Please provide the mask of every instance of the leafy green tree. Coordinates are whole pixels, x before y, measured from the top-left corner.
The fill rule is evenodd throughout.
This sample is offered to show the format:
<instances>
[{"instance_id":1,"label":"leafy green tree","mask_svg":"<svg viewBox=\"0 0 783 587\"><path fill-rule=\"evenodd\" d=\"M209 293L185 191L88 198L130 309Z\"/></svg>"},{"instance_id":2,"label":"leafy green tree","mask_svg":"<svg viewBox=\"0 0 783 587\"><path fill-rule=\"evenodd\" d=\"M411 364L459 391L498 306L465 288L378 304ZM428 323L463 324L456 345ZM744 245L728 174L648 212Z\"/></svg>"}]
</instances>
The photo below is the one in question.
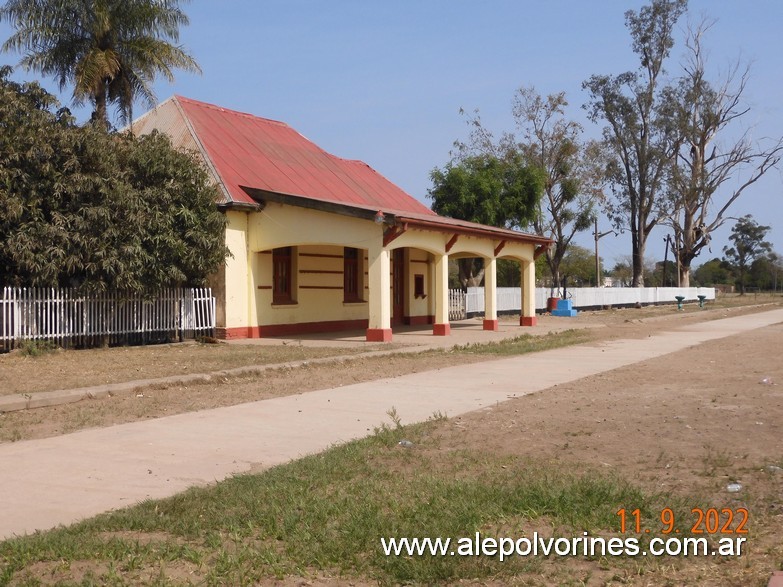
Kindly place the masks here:
<instances>
[{"instance_id":1,"label":"leafy green tree","mask_svg":"<svg viewBox=\"0 0 783 587\"><path fill-rule=\"evenodd\" d=\"M670 260L655 262L654 270L645 275L645 282L648 287L672 287L677 285L677 277L676 272L677 270L676 263ZM664 273L665 275L665 283L664 280Z\"/></svg>"},{"instance_id":2,"label":"leafy green tree","mask_svg":"<svg viewBox=\"0 0 783 587\"><path fill-rule=\"evenodd\" d=\"M521 273L519 263L514 260L508 259L497 259L497 287L521 287Z\"/></svg>"},{"instance_id":3,"label":"leafy green tree","mask_svg":"<svg viewBox=\"0 0 783 587\"><path fill-rule=\"evenodd\" d=\"M633 277L633 267L629 260L623 260L616 263L610 272L610 276L618 283L623 287L627 287L631 285Z\"/></svg>"},{"instance_id":4,"label":"leafy green tree","mask_svg":"<svg viewBox=\"0 0 783 587\"><path fill-rule=\"evenodd\" d=\"M582 126L565 116L565 109L568 105L564 91L543 97L531 87L518 89L514 102L514 116L518 127L523 131L523 141L519 145L529 161L546 171L544 196L532 224L535 233L551 238L555 245L546 251L545 258L551 274L554 288L561 287L561 265L576 233L584 231L591 227L595 215L594 204L597 199L602 197L597 163L602 159L596 142L585 143L581 141Z\"/></svg>"},{"instance_id":5,"label":"leafy green tree","mask_svg":"<svg viewBox=\"0 0 783 587\"><path fill-rule=\"evenodd\" d=\"M478 155L451 162L442 169L435 168L431 173L432 187L427 194L433 201L432 209L441 215L477 223L512 229L526 225L534 216L542 193L544 180L542 170L525 165L520 155L502 160L492 156ZM464 287L480 285L483 276L483 265L480 259L459 259L460 281Z\"/></svg>"},{"instance_id":6,"label":"leafy green tree","mask_svg":"<svg viewBox=\"0 0 783 587\"><path fill-rule=\"evenodd\" d=\"M552 289L560 288L560 264L576 233L589 229L595 215L593 202L602 196L601 185L602 180L600 165L602 152L596 142L585 143L581 140L582 126L565 115L568 104L564 91L543 97L532 87L521 87L515 92L512 111L517 133L505 132L498 141L482 123L477 110L466 120L471 130L467 143L456 142L460 156L480 154L494 156L502 159L521 153L527 163L544 170L544 192L530 226L535 233L552 239L555 243L544 255L550 272Z\"/></svg>"},{"instance_id":7,"label":"leafy green tree","mask_svg":"<svg viewBox=\"0 0 783 587\"><path fill-rule=\"evenodd\" d=\"M777 284L777 278L779 270L780 259L776 253L771 252L765 255L757 257L752 263L749 269L749 278L752 285L760 290L773 290Z\"/></svg>"},{"instance_id":8,"label":"leafy green tree","mask_svg":"<svg viewBox=\"0 0 783 587\"><path fill-rule=\"evenodd\" d=\"M214 205L218 195L205 170L190 155L175 150L166 136L157 134L136 138L126 135L109 134L91 125L78 128L66 110L57 110L57 101L37 84L17 84L6 80L11 68L1 68L0 79L0 284L27 286L74 286L90 290L114 289L144 291L166 286L199 285L224 261L227 252L224 244L225 218Z\"/></svg>"},{"instance_id":9,"label":"leafy green tree","mask_svg":"<svg viewBox=\"0 0 783 587\"><path fill-rule=\"evenodd\" d=\"M737 220L728 239L734 243L732 247L724 246L724 253L727 259L733 263L737 269L741 295L745 294L745 278L749 268L756 259L772 251L772 244L764 240L771 227L759 225L749 214Z\"/></svg>"},{"instance_id":10,"label":"leafy green tree","mask_svg":"<svg viewBox=\"0 0 783 587\"><path fill-rule=\"evenodd\" d=\"M489 156L474 156L458 162L451 162L443 169L436 169L431 172L432 187L427 194L433 201L432 209L442 215L492 226L514 229L526 224L534 215L542 190L543 178L540 170L526 165L521 159L503 160Z\"/></svg>"},{"instance_id":11,"label":"leafy green tree","mask_svg":"<svg viewBox=\"0 0 783 587\"><path fill-rule=\"evenodd\" d=\"M0 285L22 284L27 285L56 281L50 274L52 263L56 263L58 233L64 228L61 217L53 215L49 206L68 189L66 176L73 150L69 133L74 122L66 110L51 111L58 106L56 99L35 83L21 85L7 81L12 69L5 66L0 69L0 239ZM52 234L35 244L36 248L51 247L50 255L39 257L27 249L27 240L32 238L41 224L49 224ZM24 272L35 274L39 278L32 282L24 279Z\"/></svg>"},{"instance_id":12,"label":"leafy green tree","mask_svg":"<svg viewBox=\"0 0 783 587\"><path fill-rule=\"evenodd\" d=\"M572 244L569 248L563 259L562 266L562 271L563 281L567 287L586 287L595 282L595 257L593 252L586 248Z\"/></svg>"},{"instance_id":13,"label":"leafy green tree","mask_svg":"<svg viewBox=\"0 0 783 587\"><path fill-rule=\"evenodd\" d=\"M2 45L5 51L13 50L25 54L20 64L27 69L56 78L61 90L69 85L73 87L73 102L78 106L90 101L94 108L93 119L108 127L108 104L116 105L123 123L132 120L133 103L139 97L152 107L156 101L152 86L156 76L160 75L173 82L173 70L200 71L196 61L178 44L179 27L188 24L188 19L179 6L180 0L8 0L0 10L0 21L7 20L17 31Z\"/></svg>"},{"instance_id":14,"label":"leafy green tree","mask_svg":"<svg viewBox=\"0 0 783 587\"><path fill-rule=\"evenodd\" d=\"M631 287L633 278L633 265L632 256L627 255L619 258L612 270L608 273L613 279L623 287ZM656 268L656 262L652 259L648 257L643 260L643 270L645 275L654 275ZM652 282L656 283L654 277Z\"/></svg>"},{"instance_id":15,"label":"leafy green tree","mask_svg":"<svg viewBox=\"0 0 783 587\"><path fill-rule=\"evenodd\" d=\"M731 283L734 281L733 268L728 261L717 258L714 258L695 269L693 275L694 279L699 286L711 286Z\"/></svg>"},{"instance_id":16,"label":"leafy green tree","mask_svg":"<svg viewBox=\"0 0 783 587\"><path fill-rule=\"evenodd\" d=\"M606 169L613 193L613 199L607 202L607 211L618 229L629 228L632 244L632 286L644 286L644 257L647 238L652 230L666 214L665 185L675 147L676 132L662 108L665 87L664 64L674 44L673 33L677 21L686 10L687 0L653 0L638 12L630 11L625 13L626 23L632 38L632 49L639 56L640 65L637 70L616 75L594 75L582 84L591 96L586 107L592 122L606 122L603 134L605 144L612 155Z\"/></svg>"}]
</instances>

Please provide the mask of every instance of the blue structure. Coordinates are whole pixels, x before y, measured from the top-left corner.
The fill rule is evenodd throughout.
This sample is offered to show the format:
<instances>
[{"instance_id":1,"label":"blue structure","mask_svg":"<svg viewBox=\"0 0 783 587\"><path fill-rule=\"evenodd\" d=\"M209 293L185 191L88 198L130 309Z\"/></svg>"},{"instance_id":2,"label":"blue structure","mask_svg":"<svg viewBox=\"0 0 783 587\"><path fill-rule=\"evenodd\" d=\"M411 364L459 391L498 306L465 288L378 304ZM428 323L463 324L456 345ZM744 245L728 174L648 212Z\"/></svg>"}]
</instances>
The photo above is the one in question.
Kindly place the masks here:
<instances>
[{"instance_id":1,"label":"blue structure","mask_svg":"<svg viewBox=\"0 0 783 587\"><path fill-rule=\"evenodd\" d=\"M575 317L578 312L573 309L573 304L572 300L568 299L560 299L557 304L557 308L550 313L554 316L567 317Z\"/></svg>"}]
</instances>

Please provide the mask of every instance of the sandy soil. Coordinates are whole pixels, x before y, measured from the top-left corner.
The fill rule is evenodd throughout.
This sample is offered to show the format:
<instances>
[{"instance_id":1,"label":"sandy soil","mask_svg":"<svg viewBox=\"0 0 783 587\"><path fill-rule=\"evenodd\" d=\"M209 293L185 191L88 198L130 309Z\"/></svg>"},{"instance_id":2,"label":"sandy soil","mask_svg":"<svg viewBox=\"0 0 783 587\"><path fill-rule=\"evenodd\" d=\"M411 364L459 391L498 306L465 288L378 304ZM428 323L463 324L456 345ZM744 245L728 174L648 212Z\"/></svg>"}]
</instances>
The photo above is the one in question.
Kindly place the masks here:
<instances>
[{"instance_id":1,"label":"sandy soil","mask_svg":"<svg viewBox=\"0 0 783 587\"><path fill-rule=\"evenodd\" d=\"M379 357L361 356L352 359L294 368L275 368L263 373L238 377L213 376L209 381L178 385L164 384L153 385L135 393L56 406L0 414L0 443L53 436L87 428L105 426L277 397L473 362L491 360L494 356L419 350L413 346L408 352ZM99 382L116 382L162 375L199 373L249 364L268 364L358 353L357 347L316 347L291 344L260 345L196 344L65 351L37 357L6 355L0 366L0 380L35 392L55 388L59 380L64 388L81 380L83 385ZM607 339L643 337L660 330L674 328L695 322L758 311L775 306L755 305L747 307L715 307L703 312L691 305L686 312L677 312L670 306L580 313L578 319L567 321L568 325L585 331L585 338L596 342ZM539 334L564 329L564 319L542 316ZM373 345L363 350L375 351L382 347ZM397 351L407 350L398 344Z\"/></svg>"},{"instance_id":2,"label":"sandy soil","mask_svg":"<svg viewBox=\"0 0 783 587\"><path fill-rule=\"evenodd\" d=\"M538 575L476 582L462 581L459 585L535 585L736 586L766 586L773 571L783 568L783 362L779 359L783 341L783 323L763 329L707 343L680 352L555 387L443 422L436 429L426 451L433 453L468 449L551 462L572 470L604 470L614 473L647 491L686 500L688 507L749 510L747 547L742 558L668 558L664 561L607 561L600 563L552 558ZM611 336L626 338L630 335L645 336L668 322L650 325L633 320ZM316 575L304 584L324 587L343 584L338 580ZM301 579L291 578L274 584L286 587L303 584ZM688 529L698 521L695 516L678 522ZM739 483L743 488L735 494L727 490L729 483ZM545 525L537 529L548 536L553 530ZM644 520L650 527L659 528L658 520ZM720 535L707 536L714 544Z\"/></svg>"},{"instance_id":3,"label":"sandy soil","mask_svg":"<svg viewBox=\"0 0 783 587\"><path fill-rule=\"evenodd\" d=\"M623 573L622 581L612 582L616 569L601 574L593 567L591 584L676 585L763 585L783 561L783 440L783 362L779 359L783 341L783 323L767 328L708 343L674 354L615 370L500 404L496 407L457 418L440 426L437 445L453 450L481 445L487 452L548 459L569 468L596 468L613 471L648 490L702 498L691 507L747 508L750 513L749 555L738 560L679 561L665 568L648 571L643 577L633 576L633 569ZM728 483L739 482L743 489L737 493L727 492Z\"/></svg>"},{"instance_id":4,"label":"sandy soil","mask_svg":"<svg viewBox=\"0 0 783 587\"><path fill-rule=\"evenodd\" d=\"M340 347L318 348L282 344L274 346L213 344L202 344L190 341L179 344L165 344L144 346L70 350L59 349L36 356L28 356L18 350L0 355L0 396L93 386L102 384L156 378L172 375L202 373L250 365L275 364L312 358L352 354L366 350L360 347ZM370 346L381 349L380 344Z\"/></svg>"}]
</instances>

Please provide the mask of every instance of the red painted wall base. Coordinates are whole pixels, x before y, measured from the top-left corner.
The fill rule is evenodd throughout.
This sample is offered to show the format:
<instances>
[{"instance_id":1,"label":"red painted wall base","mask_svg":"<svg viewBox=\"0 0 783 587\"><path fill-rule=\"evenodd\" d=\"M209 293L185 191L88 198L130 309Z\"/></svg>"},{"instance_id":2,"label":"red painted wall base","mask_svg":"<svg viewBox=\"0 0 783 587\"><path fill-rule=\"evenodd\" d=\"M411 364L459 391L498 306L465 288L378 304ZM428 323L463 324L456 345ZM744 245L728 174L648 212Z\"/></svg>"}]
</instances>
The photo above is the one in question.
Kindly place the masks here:
<instances>
[{"instance_id":1,"label":"red painted wall base","mask_svg":"<svg viewBox=\"0 0 783 587\"><path fill-rule=\"evenodd\" d=\"M536 326L537 324L537 317L533 316L534 317L526 317L522 316L520 319L520 326Z\"/></svg>"},{"instance_id":2,"label":"red painted wall base","mask_svg":"<svg viewBox=\"0 0 783 587\"><path fill-rule=\"evenodd\" d=\"M483 322L483 330L488 331L498 331L499 327L497 319L485 319Z\"/></svg>"},{"instance_id":3,"label":"red painted wall base","mask_svg":"<svg viewBox=\"0 0 783 587\"><path fill-rule=\"evenodd\" d=\"M302 334L319 333L325 333L352 330L360 330L368 327L368 320L364 319L354 320L330 321L272 325L261 325L259 337L276 336L294 336Z\"/></svg>"},{"instance_id":4,"label":"red painted wall base","mask_svg":"<svg viewBox=\"0 0 783 587\"><path fill-rule=\"evenodd\" d=\"M376 329L368 328L366 331L366 342L392 342L392 329Z\"/></svg>"},{"instance_id":5,"label":"red painted wall base","mask_svg":"<svg viewBox=\"0 0 783 587\"><path fill-rule=\"evenodd\" d=\"M287 324L254 326L250 327L218 328L216 332L218 338L231 340L236 339L256 338L278 336L295 336L304 334L336 332L348 330L360 330L366 328L369 320L361 319L359 320L331 321Z\"/></svg>"},{"instance_id":6,"label":"red painted wall base","mask_svg":"<svg viewBox=\"0 0 783 587\"><path fill-rule=\"evenodd\" d=\"M216 328L216 338L226 340L254 338L259 338L260 336L258 327L237 327L233 328Z\"/></svg>"},{"instance_id":7,"label":"red painted wall base","mask_svg":"<svg viewBox=\"0 0 783 587\"><path fill-rule=\"evenodd\" d=\"M433 335L438 336L446 336L450 334L450 324L446 323L447 324L433 324Z\"/></svg>"},{"instance_id":8,"label":"red painted wall base","mask_svg":"<svg viewBox=\"0 0 783 587\"><path fill-rule=\"evenodd\" d=\"M434 316L431 315L427 316L413 316L405 317L403 321L405 325L429 325L434 323Z\"/></svg>"}]
</instances>

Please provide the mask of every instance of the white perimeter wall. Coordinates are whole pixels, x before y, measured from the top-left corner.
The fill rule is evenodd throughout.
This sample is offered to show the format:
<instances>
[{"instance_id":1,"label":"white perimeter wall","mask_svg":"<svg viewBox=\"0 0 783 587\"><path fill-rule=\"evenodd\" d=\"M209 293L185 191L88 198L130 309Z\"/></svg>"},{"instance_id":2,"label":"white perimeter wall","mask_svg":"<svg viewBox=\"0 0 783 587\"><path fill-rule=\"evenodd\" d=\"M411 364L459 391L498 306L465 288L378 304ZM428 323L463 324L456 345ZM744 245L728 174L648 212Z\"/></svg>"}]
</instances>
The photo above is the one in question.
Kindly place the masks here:
<instances>
[{"instance_id":1,"label":"white perimeter wall","mask_svg":"<svg viewBox=\"0 0 783 587\"><path fill-rule=\"evenodd\" d=\"M660 287L658 288L568 288L567 293L575 309L602 306L632 305L638 302L644 304L669 303L676 303L675 296L683 296L686 301L697 301L699 295L705 295L707 300L715 300L715 288L692 288ZM519 311L521 307L521 288L498 288L498 311ZM473 287L468 289L466 297L466 313L484 312L484 287ZM550 292L550 288L536 288L536 301L535 306L537 310L545 310Z\"/></svg>"}]
</instances>

